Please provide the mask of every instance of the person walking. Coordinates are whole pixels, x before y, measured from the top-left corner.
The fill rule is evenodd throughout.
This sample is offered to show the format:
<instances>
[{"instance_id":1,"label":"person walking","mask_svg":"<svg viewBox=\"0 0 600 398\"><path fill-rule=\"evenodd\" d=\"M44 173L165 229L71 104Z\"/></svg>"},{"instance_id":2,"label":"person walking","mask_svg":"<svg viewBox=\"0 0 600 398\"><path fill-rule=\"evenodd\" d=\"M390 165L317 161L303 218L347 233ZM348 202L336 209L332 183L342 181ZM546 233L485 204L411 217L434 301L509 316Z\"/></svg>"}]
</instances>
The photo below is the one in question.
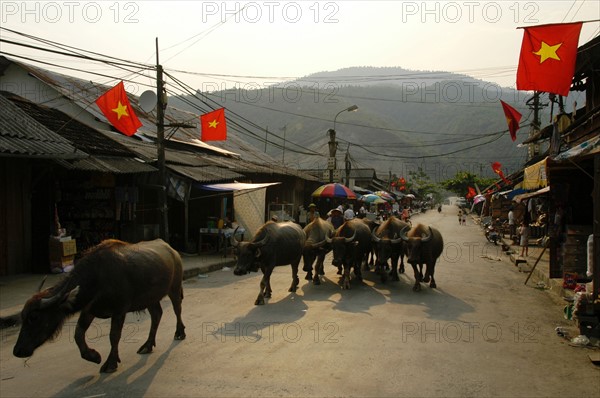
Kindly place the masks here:
<instances>
[{"instance_id":1,"label":"person walking","mask_svg":"<svg viewBox=\"0 0 600 398\"><path fill-rule=\"evenodd\" d=\"M461 209L459 209L458 215L458 219L459 225L462 225L462 217L463 213Z\"/></svg>"},{"instance_id":2,"label":"person walking","mask_svg":"<svg viewBox=\"0 0 600 398\"><path fill-rule=\"evenodd\" d=\"M519 229L520 239L521 253L521 257L524 257L528 255L528 251L529 235L530 229L529 224L526 219L521 225Z\"/></svg>"},{"instance_id":3,"label":"person walking","mask_svg":"<svg viewBox=\"0 0 600 398\"><path fill-rule=\"evenodd\" d=\"M514 213L512 205L509 209L508 215L509 235L510 233L509 239L515 239L516 231L515 215L514 214Z\"/></svg>"},{"instance_id":4,"label":"person walking","mask_svg":"<svg viewBox=\"0 0 600 398\"><path fill-rule=\"evenodd\" d=\"M316 204L312 203L310 203L308 207L309 209L307 216L307 223L311 223L316 217L319 217L319 213L318 213Z\"/></svg>"},{"instance_id":5,"label":"person walking","mask_svg":"<svg viewBox=\"0 0 600 398\"><path fill-rule=\"evenodd\" d=\"M328 221L333 225L335 229L337 229L344 223L344 219L343 215L342 208L343 207L339 206L336 208L331 209L328 213L329 218L328 216L327 222Z\"/></svg>"}]
</instances>

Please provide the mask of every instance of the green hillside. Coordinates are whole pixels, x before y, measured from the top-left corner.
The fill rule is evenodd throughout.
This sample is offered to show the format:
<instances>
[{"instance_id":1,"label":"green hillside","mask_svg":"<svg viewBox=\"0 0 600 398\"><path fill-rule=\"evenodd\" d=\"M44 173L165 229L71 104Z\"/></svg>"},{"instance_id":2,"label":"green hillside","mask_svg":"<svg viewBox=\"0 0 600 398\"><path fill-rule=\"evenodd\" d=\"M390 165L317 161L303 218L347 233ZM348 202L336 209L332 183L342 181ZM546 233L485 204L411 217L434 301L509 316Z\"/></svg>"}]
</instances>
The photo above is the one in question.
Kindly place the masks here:
<instances>
[{"instance_id":1,"label":"green hillside","mask_svg":"<svg viewBox=\"0 0 600 398\"><path fill-rule=\"evenodd\" d=\"M332 129L335 115L354 104L360 108L355 112L342 112L337 116L336 125L338 145L337 157L339 168L348 149L354 168L373 167L382 178L391 172L397 175L405 175L421 166L436 182L452 177L457 170L466 170L485 176L493 176L490 166L493 161L500 161L508 173L520 169L526 158L526 149L517 147L529 134L529 111L524 104L527 97L516 97L517 92L464 76L441 72L418 72L395 68L375 68L361 67L332 72L317 73L297 81L252 91L232 90L225 92L201 93L204 101L214 108L223 106L227 109L228 133L236 135L262 150L291 167L306 169L326 168L328 152L328 129ZM499 100L500 98L516 107L524 115L516 142L511 141ZM197 112L186 101L200 102L197 98L187 97L185 102L173 98L170 104Z\"/></svg>"}]
</instances>

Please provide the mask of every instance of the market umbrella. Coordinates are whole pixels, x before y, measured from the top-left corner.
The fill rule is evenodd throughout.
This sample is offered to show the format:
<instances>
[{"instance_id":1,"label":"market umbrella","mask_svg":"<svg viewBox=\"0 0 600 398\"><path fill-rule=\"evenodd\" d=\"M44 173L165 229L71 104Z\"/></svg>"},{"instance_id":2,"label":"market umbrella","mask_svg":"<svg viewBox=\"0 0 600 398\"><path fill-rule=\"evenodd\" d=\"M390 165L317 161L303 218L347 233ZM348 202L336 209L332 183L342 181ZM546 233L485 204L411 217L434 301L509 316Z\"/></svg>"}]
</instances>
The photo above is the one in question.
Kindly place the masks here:
<instances>
[{"instance_id":1,"label":"market umbrella","mask_svg":"<svg viewBox=\"0 0 600 398\"><path fill-rule=\"evenodd\" d=\"M385 200L379 196L374 194L368 194L360 197L360 200L366 203L372 203L377 204L386 203L386 200Z\"/></svg>"},{"instance_id":2,"label":"market umbrella","mask_svg":"<svg viewBox=\"0 0 600 398\"><path fill-rule=\"evenodd\" d=\"M373 193L378 196L387 202L391 202L395 201L394 197L389 193L385 191L377 191Z\"/></svg>"},{"instance_id":3,"label":"market umbrella","mask_svg":"<svg viewBox=\"0 0 600 398\"><path fill-rule=\"evenodd\" d=\"M486 200L484 196L482 195L476 195L473 200L473 204L477 204L481 202Z\"/></svg>"},{"instance_id":4,"label":"market umbrella","mask_svg":"<svg viewBox=\"0 0 600 398\"><path fill-rule=\"evenodd\" d=\"M351 190L342 184L336 183L329 183L321 186L314 191L311 196L314 197L335 198L356 199L357 195Z\"/></svg>"}]
</instances>

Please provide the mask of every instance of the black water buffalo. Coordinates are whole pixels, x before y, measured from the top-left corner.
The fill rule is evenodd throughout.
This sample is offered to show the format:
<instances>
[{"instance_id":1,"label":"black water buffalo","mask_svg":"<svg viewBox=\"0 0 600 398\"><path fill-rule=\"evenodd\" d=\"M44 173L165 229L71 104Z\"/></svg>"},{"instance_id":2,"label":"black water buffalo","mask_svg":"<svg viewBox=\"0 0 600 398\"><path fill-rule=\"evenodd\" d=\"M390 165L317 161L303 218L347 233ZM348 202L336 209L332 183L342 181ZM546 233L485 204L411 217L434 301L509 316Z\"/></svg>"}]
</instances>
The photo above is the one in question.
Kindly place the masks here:
<instances>
[{"instance_id":1,"label":"black water buffalo","mask_svg":"<svg viewBox=\"0 0 600 398\"><path fill-rule=\"evenodd\" d=\"M367 252L364 270L369 270L371 266L375 265L376 249L376 245L374 241L371 248L371 249L368 254ZM368 218L363 218L362 220L369 228L372 233L376 228L378 228L381 223L379 221L375 221L367 219Z\"/></svg>"},{"instance_id":2,"label":"black water buffalo","mask_svg":"<svg viewBox=\"0 0 600 398\"><path fill-rule=\"evenodd\" d=\"M362 280L361 268L363 260L371 249L371 232L366 224L361 219L353 219L347 221L338 228L333 237L326 239L332 245L333 255L333 265L338 267L343 266L343 275L341 279L342 288L346 289L350 289L350 270L352 266L357 280Z\"/></svg>"},{"instance_id":3,"label":"black water buffalo","mask_svg":"<svg viewBox=\"0 0 600 398\"><path fill-rule=\"evenodd\" d=\"M315 285L321 284L320 275L324 275L324 259L326 254L331 250L331 246L327 241L327 237L331 236L334 232L334 228L331 223L320 218L316 217L312 222L305 226L304 231L306 236L306 240L303 252L303 262L304 260L303 270L307 273L305 279L312 280ZM315 263L314 269L315 271L313 277L313 263Z\"/></svg>"},{"instance_id":4,"label":"black water buffalo","mask_svg":"<svg viewBox=\"0 0 600 398\"><path fill-rule=\"evenodd\" d=\"M426 283L430 281L430 288L436 288L436 284L434 278L435 264L443 249L443 240L442 236L438 230L431 227L427 227L421 224L418 224L411 228L407 227L401 231L400 236L406 243L407 255L407 260L413 268L415 276L415 284L412 290L417 291L421 290L420 280ZM426 267L426 271L424 277L422 272L424 264Z\"/></svg>"},{"instance_id":5,"label":"black water buffalo","mask_svg":"<svg viewBox=\"0 0 600 398\"><path fill-rule=\"evenodd\" d=\"M95 317L102 318L112 318L110 334L111 349L108 357L99 372L115 372L120 361L118 347L126 314L133 311L141 311L147 309L151 317L151 325L148 339L137 351L141 354L151 353L155 344L155 337L162 314L160 300L168 294L177 318L175 340L181 340L186 337L181 317L181 306L183 297L182 282L183 273L181 259L178 253L162 240L158 239L153 241L131 244L116 240L106 240L84 254L72 271L55 286L39 292L27 301L22 311L22 325L13 353L17 357L22 358L31 356L37 347L58 334L67 318L77 312L81 311L77 324L74 338L83 359L97 363L101 363L101 354L88 346L85 340L85 334Z\"/></svg>"},{"instance_id":6,"label":"black water buffalo","mask_svg":"<svg viewBox=\"0 0 600 398\"><path fill-rule=\"evenodd\" d=\"M372 231L372 239L375 245L377 254L376 271L380 274L382 282L385 282L387 278L386 269L388 259L391 259L391 270L389 275L394 282L399 280L398 272L404 273L404 262L403 258L405 253L405 244L400 235L404 228L409 227L408 224L392 216ZM400 267L398 270L398 260L400 260Z\"/></svg>"},{"instance_id":7,"label":"black water buffalo","mask_svg":"<svg viewBox=\"0 0 600 398\"><path fill-rule=\"evenodd\" d=\"M293 280L289 292L295 292L299 283L298 269L306 239L304 232L299 225L292 222L277 223L270 220L258 230L252 241L244 242L232 241L238 259L234 271L234 275L244 275L250 272L257 272L260 267L263 273L263 277L260 283L260 290L254 305L261 305L265 304L264 298L271 298L270 277L274 267L291 264Z\"/></svg>"}]
</instances>

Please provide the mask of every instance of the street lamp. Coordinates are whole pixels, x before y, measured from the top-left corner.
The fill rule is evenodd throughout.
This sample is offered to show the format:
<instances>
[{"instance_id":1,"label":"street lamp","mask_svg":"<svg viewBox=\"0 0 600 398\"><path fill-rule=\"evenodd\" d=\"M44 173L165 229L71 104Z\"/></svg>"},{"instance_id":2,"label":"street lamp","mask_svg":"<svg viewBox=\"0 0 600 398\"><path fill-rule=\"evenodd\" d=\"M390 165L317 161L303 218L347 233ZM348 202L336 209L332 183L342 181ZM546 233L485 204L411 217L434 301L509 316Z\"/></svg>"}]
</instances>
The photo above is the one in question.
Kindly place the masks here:
<instances>
[{"instance_id":1,"label":"street lamp","mask_svg":"<svg viewBox=\"0 0 600 398\"><path fill-rule=\"evenodd\" d=\"M336 161L335 159L337 147L337 142L335 137L336 133L335 126L336 128L336 120L339 115L344 112L352 112L358 110L358 105L353 105L340 111L335 115L333 129L329 129L330 140L328 144L329 146L330 157L328 162L329 176L329 182L332 183L333 181L333 170L336 169Z\"/></svg>"},{"instance_id":2,"label":"street lamp","mask_svg":"<svg viewBox=\"0 0 600 398\"><path fill-rule=\"evenodd\" d=\"M358 110L358 106L357 105L353 105L349 107L338 112L334 118L334 121L333 130L335 130L336 124L336 120L339 115L344 112L353 112Z\"/></svg>"}]
</instances>

